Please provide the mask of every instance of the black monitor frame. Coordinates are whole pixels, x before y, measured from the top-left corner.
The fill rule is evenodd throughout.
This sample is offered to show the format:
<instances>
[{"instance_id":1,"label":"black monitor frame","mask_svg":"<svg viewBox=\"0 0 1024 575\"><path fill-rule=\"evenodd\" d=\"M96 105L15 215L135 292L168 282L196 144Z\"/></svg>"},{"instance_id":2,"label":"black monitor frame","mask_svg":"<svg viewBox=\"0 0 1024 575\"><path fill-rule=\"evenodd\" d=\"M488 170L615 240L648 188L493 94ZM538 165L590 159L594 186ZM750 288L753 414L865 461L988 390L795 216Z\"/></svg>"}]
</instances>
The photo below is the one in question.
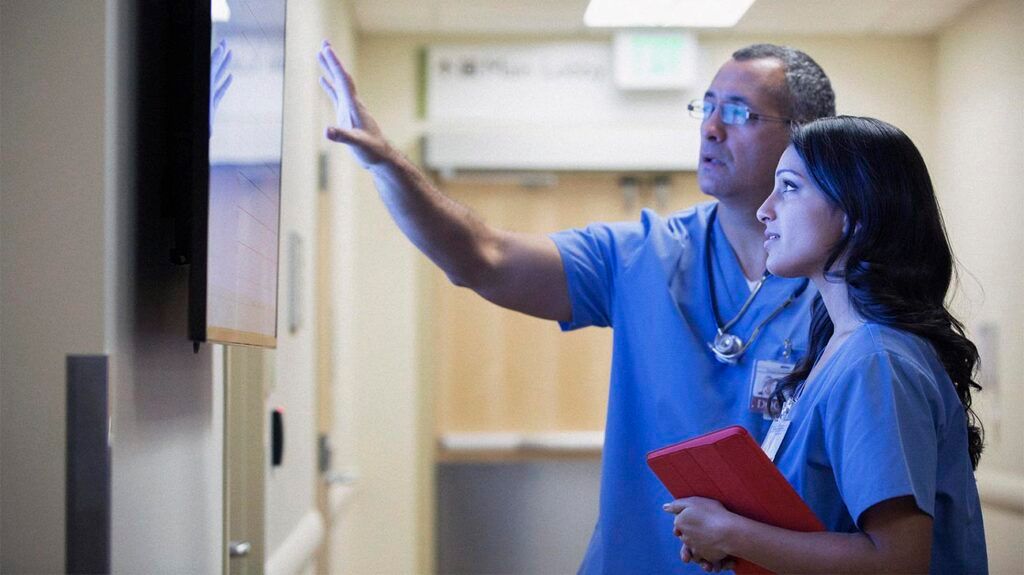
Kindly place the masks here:
<instances>
[{"instance_id":1,"label":"black monitor frame","mask_svg":"<svg viewBox=\"0 0 1024 575\"><path fill-rule=\"evenodd\" d=\"M188 267L188 336L197 352L201 343L207 341L209 227L210 205L210 111L209 107L212 23L211 0L136 0L138 29L137 40L138 70L137 118L138 136L138 181L145 186L155 186L160 197L167 256L173 264ZM217 342L276 348L276 320L274 337L238 338Z\"/></svg>"}]
</instances>

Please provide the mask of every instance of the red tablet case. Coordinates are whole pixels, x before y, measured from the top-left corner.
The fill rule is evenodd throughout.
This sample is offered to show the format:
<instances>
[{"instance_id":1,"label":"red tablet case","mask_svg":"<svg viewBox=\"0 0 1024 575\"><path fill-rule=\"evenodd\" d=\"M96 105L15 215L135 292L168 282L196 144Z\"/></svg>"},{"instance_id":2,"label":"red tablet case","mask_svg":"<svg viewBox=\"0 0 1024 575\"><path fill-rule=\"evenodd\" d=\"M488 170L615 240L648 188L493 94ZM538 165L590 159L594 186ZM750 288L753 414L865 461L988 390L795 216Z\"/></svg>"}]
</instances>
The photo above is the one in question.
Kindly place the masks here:
<instances>
[{"instance_id":1,"label":"red tablet case","mask_svg":"<svg viewBox=\"0 0 1024 575\"><path fill-rule=\"evenodd\" d=\"M787 529L806 532L823 531L824 526L745 429L739 426L732 426L652 451L647 456L648 464L675 499L697 496L718 500L729 510L745 517ZM735 572L739 574L759 574L772 572L751 562L737 558Z\"/></svg>"}]
</instances>

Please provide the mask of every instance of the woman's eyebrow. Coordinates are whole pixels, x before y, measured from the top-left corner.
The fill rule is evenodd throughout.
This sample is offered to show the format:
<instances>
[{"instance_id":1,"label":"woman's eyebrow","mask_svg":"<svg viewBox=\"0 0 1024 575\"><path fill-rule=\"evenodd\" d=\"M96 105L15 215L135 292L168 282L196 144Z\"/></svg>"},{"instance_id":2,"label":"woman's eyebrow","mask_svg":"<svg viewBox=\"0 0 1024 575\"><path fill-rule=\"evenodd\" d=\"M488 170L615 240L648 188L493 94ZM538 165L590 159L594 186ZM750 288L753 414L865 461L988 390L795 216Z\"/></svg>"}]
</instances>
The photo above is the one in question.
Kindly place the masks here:
<instances>
[{"instance_id":1,"label":"woman's eyebrow","mask_svg":"<svg viewBox=\"0 0 1024 575\"><path fill-rule=\"evenodd\" d=\"M801 178L803 178L803 175L796 171L792 169L787 168L783 168L778 170L775 174L776 177L780 176L785 173L789 173Z\"/></svg>"}]
</instances>

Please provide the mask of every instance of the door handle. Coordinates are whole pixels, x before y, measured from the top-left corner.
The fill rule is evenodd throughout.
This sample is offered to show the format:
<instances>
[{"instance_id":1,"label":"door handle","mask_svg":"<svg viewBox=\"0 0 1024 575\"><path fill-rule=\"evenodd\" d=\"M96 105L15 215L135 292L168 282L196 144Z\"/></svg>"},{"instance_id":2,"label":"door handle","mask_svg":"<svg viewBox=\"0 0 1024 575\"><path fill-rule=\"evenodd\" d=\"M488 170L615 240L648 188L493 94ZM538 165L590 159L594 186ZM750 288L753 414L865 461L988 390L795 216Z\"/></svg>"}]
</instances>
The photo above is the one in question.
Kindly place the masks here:
<instances>
[{"instance_id":1,"label":"door handle","mask_svg":"<svg viewBox=\"0 0 1024 575\"><path fill-rule=\"evenodd\" d=\"M250 552L252 547L250 542L246 541L233 541L229 543L229 556L233 558L236 557L246 557Z\"/></svg>"}]
</instances>

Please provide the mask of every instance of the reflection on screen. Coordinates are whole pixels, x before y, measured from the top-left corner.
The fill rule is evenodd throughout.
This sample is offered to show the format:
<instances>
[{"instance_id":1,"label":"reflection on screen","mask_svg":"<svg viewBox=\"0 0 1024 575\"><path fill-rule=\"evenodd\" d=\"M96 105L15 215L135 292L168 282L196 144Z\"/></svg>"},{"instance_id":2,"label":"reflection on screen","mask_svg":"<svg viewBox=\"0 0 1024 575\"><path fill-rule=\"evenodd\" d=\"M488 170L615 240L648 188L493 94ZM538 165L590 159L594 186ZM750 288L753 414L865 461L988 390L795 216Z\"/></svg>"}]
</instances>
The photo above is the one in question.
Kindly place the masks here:
<instances>
[{"instance_id":1,"label":"reflection on screen","mask_svg":"<svg viewBox=\"0 0 1024 575\"><path fill-rule=\"evenodd\" d=\"M285 0L213 0L210 11L213 19L211 47L209 222L207 273L207 340L275 346L276 324L283 98Z\"/></svg>"}]
</instances>

